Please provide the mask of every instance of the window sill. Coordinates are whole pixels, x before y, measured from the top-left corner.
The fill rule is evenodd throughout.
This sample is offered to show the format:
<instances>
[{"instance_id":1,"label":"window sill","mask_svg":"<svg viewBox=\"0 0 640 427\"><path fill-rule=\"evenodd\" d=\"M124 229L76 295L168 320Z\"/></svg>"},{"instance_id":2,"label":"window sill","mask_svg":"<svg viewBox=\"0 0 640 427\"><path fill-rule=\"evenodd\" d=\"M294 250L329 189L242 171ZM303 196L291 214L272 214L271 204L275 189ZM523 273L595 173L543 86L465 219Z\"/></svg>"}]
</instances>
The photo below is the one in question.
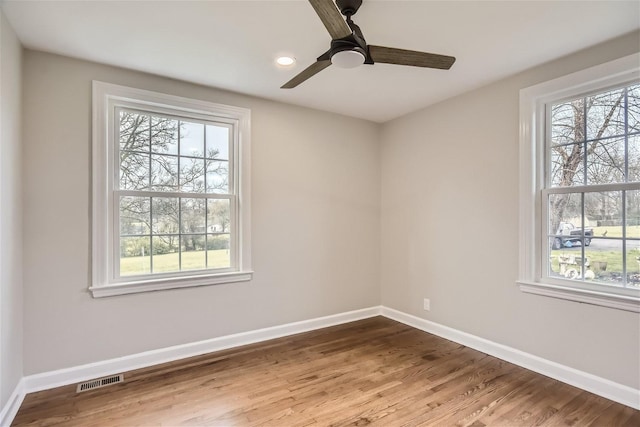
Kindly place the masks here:
<instances>
[{"instance_id":1,"label":"window sill","mask_svg":"<svg viewBox=\"0 0 640 427\"><path fill-rule=\"evenodd\" d=\"M204 276L197 276L129 282L118 283L99 286L91 286L89 290L94 298L98 298L105 297L128 294L182 288L204 286L236 282L248 281L252 279L253 271L243 271L241 272L224 273Z\"/></svg>"},{"instance_id":2,"label":"window sill","mask_svg":"<svg viewBox=\"0 0 640 427\"><path fill-rule=\"evenodd\" d=\"M521 291L528 293L556 298L612 308L627 311L636 312L640 312L640 297L613 294L556 285L524 281L517 281Z\"/></svg>"}]
</instances>

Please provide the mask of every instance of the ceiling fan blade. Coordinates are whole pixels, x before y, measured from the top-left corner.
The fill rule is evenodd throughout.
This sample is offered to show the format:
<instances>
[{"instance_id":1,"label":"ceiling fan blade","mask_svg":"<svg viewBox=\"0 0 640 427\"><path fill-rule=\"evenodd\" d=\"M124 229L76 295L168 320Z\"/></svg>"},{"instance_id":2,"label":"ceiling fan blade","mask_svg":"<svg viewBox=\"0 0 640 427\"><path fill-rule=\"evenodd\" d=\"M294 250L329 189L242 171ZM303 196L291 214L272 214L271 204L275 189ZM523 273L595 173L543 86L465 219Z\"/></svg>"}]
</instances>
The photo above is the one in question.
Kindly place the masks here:
<instances>
[{"instance_id":1,"label":"ceiling fan blade","mask_svg":"<svg viewBox=\"0 0 640 427\"><path fill-rule=\"evenodd\" d=\"M326 68L331 65L331 60L324 60L322 61L318 61L314 63L308 67L282 86L281 85L281 89L288 89L293 88L297 86L308 79Z\"/></svg>"},{"instance_id":2,"label":"ceiling fan blade","mask_svg":"<svg viewBox=\"0 0 640 427\"><path fill-rule=\"evenodd\" d=\"M309 0L312 6L330 34L333 39L338 39L346 37L352 34L351 29L342 17L341 13L338 10L333 0Z\"/></svg>"},{"instance_id":3,"label":"ceiling fan blade","mask_svg":"<svg viewBox=\"0 0 640 427\"><path fill-rule=\"evenodd\" d=\"M422 67L441 69L449 70L457 58L455 57L415 51L377 46L368 46L370 55L374 62Z\"/></svg>"}]
</instances>

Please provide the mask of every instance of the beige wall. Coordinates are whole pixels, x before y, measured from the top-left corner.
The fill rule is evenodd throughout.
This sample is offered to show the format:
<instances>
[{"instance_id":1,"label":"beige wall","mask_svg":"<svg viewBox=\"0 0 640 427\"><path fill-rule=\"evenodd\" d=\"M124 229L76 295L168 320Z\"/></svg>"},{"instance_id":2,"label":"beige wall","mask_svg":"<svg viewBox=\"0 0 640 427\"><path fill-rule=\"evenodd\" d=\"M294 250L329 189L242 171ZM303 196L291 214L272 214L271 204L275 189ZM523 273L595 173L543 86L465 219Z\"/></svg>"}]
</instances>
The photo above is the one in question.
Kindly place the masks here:
<instances>
[{"instance_id":1,"label":"beige wall","mask_svg":"<svg viewBox=\"0 0 640 427\"><path fill-rule=\"evenodd\" d=\"M372 306L379 304L379 124L267 101L159 77L58 56L26 50L24 66L25 162L24 179L25 219L24 235L25 253L25 374L32 374L240 332ZM87 292L90 270L90 207L91 84L92 79L247 108L252 110L252 224L254 281L248 282L94 299Z\"/></svg>"},{"instance_id":2,"label":"beige wall","mask_svg":"<svg viewBox=\"0 0 640 427\"><path fill-rule=\"evenodd\" d=\"M640 35L635 33L614 41L536 68L385 124L382 135L381 287L383 304L532 354L636 388L640 388L640 316L633 313L522 293L516 285L518 257L518 127L519 89L639 51ZM422 310L423 298L431 298L431 312Z\"/></svg>"},{"instance_id":3,"label":"beige wall","mask_svg":"<svg viewBox=\"0 0 640 427\"><path fill-rule=\"evenodd\" d=\"M0 239L0 408L4 407L23 374L23 361L22 318L23 314L22 291L22 209L21 168L21 86L22 48L11 26L0 10Z\"/></svg>"}]
</instances>

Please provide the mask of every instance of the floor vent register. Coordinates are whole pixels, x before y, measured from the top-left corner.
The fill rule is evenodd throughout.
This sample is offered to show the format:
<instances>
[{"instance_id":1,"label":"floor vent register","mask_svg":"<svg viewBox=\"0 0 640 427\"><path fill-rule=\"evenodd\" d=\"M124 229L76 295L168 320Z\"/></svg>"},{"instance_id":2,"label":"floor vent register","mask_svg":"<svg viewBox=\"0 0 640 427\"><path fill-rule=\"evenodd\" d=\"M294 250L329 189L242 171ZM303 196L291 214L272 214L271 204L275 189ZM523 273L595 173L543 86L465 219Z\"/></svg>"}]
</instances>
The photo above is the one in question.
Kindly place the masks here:
<instances>
[{"instance_id":1,"label":"floor vent register","mask_svg":"<svg viewBox=\"0 0 640 427\"><path fill-rule=\"evenodd\" d=\"M97 379L84 382L77 385L76 393L104 387L114 384L119 383L124 381L124 374L118 374L111 376Z\"/></svg>"}]
</instances>

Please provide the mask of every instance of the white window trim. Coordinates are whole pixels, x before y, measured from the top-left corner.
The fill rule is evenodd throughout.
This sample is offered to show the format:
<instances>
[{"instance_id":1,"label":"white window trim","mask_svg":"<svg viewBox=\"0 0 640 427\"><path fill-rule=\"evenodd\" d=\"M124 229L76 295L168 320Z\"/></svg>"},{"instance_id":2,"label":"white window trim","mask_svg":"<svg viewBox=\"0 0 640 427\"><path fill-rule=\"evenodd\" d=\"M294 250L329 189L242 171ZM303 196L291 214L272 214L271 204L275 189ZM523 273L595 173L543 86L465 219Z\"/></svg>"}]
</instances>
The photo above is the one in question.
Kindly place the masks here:
<instances>
[{"instance_id":1,"label":"white window trim","mask_svg":"<svg viewBox=\"0 0 640 427\"><path fill-rule=\"evenodd\" d=\"M93 96L92 197L93 201L92 218L92 281L89 290L94 297L100 297L177 288L200 286L252 280L253 272L251 266L251 201L250 174L251 160L250 137L250 110L248 109L186 98L96 81L93 81ZM112 234L117 232L110 218L112 193L109 188L109 175L113 173L115 157L109 139L114 130L108 128L109 118L115 106L132 102L154 111L161 111L168 106L173 110L204 117L229 119L235 123L237 128L237 137L234 145L235 155L239 156L236 175L240 210L236 215L239 250L237 257L237 268L233 271L196 273L190 272L170 277L135 279L129 281L115 280L111 273L114 261L109 255L112 251Z\"/></svg>"},{"instance_id":2,"label":"white window trim","mask_svg":"<svg viewBox=\"0 0 640 427\"><path fill-rule=\"evenodd\" d=\"M602 306L640 313L640 291L625 289L618 290L605 286L580 283L576 286L542 282L542 224L540 220L542 212L541 190L544 185L544 172L545 104L559 99L571 97L577 93L585 93L612 86L621 85L640 78L640 53L638 53L530 87L520 90L519 141L520 145L519 210L520 233L519 238L519 272L517 282L523 292Z\"/></svg>"}]
</instances>

